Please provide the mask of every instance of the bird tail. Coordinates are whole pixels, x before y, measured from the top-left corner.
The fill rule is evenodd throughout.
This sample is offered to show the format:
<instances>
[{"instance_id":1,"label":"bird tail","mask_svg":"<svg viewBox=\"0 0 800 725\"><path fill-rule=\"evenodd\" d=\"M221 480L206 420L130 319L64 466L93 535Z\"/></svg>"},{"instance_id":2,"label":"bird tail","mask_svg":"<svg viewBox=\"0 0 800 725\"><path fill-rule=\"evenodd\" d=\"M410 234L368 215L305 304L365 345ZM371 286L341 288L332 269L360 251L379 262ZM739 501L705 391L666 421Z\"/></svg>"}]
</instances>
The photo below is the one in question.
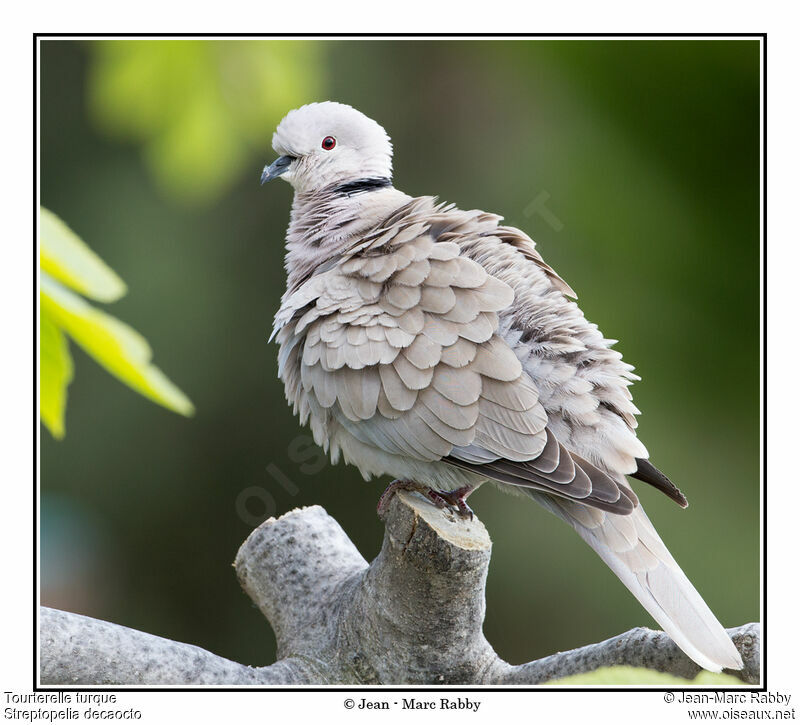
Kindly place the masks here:
<instances>
[{"instance_id":1,"label":"bird tail","mask_svg":"<svg viewBox=\"0 0 800 725\"><path fill-rule=\"evenodd\" d=\"M527 488L527 493L539 503L575 528L581 537L592 547L672 639L688 656L703 668L715 672L725 669L743 669L742 659L729 636L668 551L640 505L629 515L620 515L606 512L564 499L558 499Z\"/></svg>"}]
</instances>

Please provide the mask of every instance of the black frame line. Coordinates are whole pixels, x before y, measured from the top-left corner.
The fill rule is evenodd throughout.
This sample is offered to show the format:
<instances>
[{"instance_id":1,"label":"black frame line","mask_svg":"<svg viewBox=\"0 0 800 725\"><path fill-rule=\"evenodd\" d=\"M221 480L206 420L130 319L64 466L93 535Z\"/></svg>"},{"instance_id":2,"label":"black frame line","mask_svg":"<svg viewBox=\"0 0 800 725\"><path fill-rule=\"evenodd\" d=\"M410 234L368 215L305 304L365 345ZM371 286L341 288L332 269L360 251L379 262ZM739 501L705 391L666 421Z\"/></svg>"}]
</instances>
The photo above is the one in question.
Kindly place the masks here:
<instances>
[{"instance_id":1,"label":"black frame line","mask_svg":"<svg viewBox=\"0 0 800 725\"><path fill-rule=\"evenodd\" d=\"M767 692L767 686L767 471L767 70L767 33L540 33L536 34L516 33L472 34L442 33L353 33L349 34L289 33L274 35L251 33L36 33L32 34L33 44L33 250L33 330L38 332L38 312L37 297L39 266L38 227L38 193L39 172L37 157L39 146L37 114L39 108L38 87L39 73L38 52L40 39L101 38L194 38L215 39L230 38L281 39L285 38L338 40L361 39L413 40L418 38L447 40L538 39L548 38L573 39L710 39L717 38L735 40L760 37L761 61L761 194L762 212L760 221L761 285L761 411L762 415L761 446L762 500L760 541L763 582L761 620L761 663L762 685L757 687L634 687L472 686L438 686L434 685L378 686L211 687L45 686L39 685L39 621L38 514L39 510L37 468L39 458L38 441L39 430L37 368L39 356L38 333L33 335L33 508L33 653L32 692L39 692L299 692L393 692L452 692L456 693L509 692L525 693L650 692Z\"/></svg>"}]
</instances>

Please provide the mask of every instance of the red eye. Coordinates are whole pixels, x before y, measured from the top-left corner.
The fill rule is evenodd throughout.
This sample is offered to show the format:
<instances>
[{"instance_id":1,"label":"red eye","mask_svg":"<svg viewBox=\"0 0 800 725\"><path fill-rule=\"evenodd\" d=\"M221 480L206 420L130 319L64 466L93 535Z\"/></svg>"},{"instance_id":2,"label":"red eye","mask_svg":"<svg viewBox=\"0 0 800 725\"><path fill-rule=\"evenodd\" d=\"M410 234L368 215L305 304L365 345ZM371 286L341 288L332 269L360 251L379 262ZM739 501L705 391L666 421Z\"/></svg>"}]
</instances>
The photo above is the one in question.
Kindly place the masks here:
<instances>
[{"instance_id":1,"label":"red eye","mask_svg":"<svg viewBox=\"0 0 800 725\"><path fill-rule=\"evenodd\" d=\"M336 145L336 139L331 136L326 136L323 140L321 145L323 149L329 151L333 149Z\"/></svg>"}]
</instances>

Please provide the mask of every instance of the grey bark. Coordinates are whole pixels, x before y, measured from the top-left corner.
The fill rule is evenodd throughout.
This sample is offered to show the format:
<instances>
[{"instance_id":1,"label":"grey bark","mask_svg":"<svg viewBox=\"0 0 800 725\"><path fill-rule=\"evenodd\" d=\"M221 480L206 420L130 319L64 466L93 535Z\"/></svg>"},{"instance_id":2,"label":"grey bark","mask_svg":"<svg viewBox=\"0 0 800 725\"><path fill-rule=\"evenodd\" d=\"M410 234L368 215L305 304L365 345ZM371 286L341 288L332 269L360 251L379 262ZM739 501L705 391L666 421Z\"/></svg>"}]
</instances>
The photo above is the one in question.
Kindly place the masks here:
<instances>
[{"instance_id":1,"label":"grey bark","mask_svg":"<svg viewBox=\"0 0 800 725\"><path fill-rule=\"evenodd\" d=\"M638 628L606 641L513 667L499 658L482 634L485 607L484 591L491 550L490 537L480 520L465 521L415 495L400 491L389 504L382 552L368 565L336 521L319 506L295 510L277 519L270 519L254 530L237 553L235 567L241 585L272 625L278 642L277 663L262 668L241 665L196 647L82 616L45 608L40 609L41 685L288 685L439 684L532 685L609 665L628 664L692 678L700 668L686 657L664 633ZM752 623L729 631L744 659L746 669L734 673L747 683L760 682L760 625Z\"/></svg>"}]
</instances>

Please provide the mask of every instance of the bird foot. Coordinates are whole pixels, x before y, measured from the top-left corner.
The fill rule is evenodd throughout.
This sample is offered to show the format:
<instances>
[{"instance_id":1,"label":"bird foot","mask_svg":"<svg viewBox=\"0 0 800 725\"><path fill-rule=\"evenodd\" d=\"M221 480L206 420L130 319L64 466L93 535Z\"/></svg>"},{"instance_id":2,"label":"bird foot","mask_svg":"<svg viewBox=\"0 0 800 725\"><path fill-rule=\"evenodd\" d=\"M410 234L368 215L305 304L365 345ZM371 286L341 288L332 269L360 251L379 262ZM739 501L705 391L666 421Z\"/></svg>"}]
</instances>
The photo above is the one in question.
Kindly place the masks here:
<instances>
[{"instance_id":1,"label":"bird foot","mask_svg":"<svg viewBox=\"0 0 800 725\"><path fill-rule=\"evenodd\" d=\"M412 481L398 479L389 484L379 499L377 506L377 512L380 518L384 518L391 498L400 490L415 491L421 494L438 508L451 508L462 518L474 519L474 512L466 503L466 497L475 489L465 486L450 492L436 490L428 486Z\"/></svg>"},{"instance_id":2,"label":"bird foot","mask_svg":"<svg viewBox=\"0 0 800 725\"><path fill-rule=\"evenodd\" d=\"M474 517L474 512L466 502L467 496L475 489L468 486L464 486L453 491L447 492L437 492L451 507L455 508L459 516L464 519L469 518L471 521Z\"/></svg>"},{"instance_id":3,"label":"bird foot","mask_svg":"<svg viewBox=\"0 0 800 725\"><path fill-rule=\"evenodd\" d=\"M422 493L427 496L428 487L424 486L413 481L398 479L392 481L380 496L377 506L377 510L378 516L382 519L385 517L389 503L395 494L401 490L416 491Z\"/></svg>"}]
</instances>

